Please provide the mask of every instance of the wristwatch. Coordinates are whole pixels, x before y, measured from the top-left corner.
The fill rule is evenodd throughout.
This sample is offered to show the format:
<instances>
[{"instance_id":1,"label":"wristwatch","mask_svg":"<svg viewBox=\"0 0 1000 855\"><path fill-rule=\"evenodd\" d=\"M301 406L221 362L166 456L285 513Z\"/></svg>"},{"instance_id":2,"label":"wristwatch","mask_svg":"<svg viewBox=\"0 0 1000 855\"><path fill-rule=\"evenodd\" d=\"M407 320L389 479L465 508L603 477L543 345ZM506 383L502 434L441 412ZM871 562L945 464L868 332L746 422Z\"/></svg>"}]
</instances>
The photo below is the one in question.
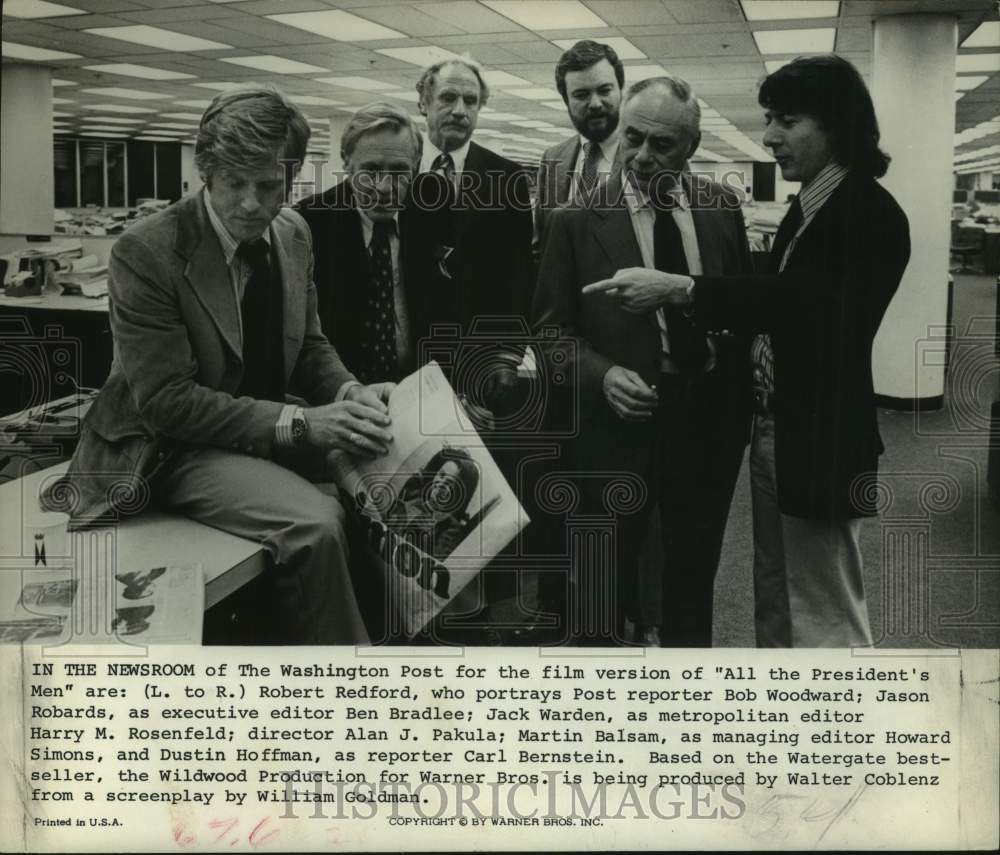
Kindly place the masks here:
<instances>
[{"instance_id":1,"label":"wristwatch","mask_svg":"<svg viewBox=\"0 0 1000 855\"><path fill-rule=\"evenodd\" d=\"M309 427L302 407L297 407L292 415L291 422L291 430L293 443L296 447L304 444L308 434Z\"/></svg>"}]
</instances>

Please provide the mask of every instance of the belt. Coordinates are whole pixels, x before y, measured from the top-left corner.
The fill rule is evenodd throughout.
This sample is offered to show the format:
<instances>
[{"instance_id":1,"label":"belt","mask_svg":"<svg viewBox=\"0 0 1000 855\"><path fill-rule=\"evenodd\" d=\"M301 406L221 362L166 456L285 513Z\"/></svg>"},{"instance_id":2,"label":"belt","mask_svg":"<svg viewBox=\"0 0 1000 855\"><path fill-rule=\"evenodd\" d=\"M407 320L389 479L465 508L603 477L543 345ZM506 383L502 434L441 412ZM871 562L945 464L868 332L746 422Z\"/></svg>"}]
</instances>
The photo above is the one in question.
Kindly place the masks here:
<instances>
[{"instance_id":1,"label":"belt","mask_svg":"<svg viewBox=\"0 0 1000 855\"><path fill-rule=\"evenodd\" d=\"M756 414L764 416L769 415L773 415L775 408L775 394L773 390L769 390L754 388L754 401Z\"/></svg>"}]
</instances>

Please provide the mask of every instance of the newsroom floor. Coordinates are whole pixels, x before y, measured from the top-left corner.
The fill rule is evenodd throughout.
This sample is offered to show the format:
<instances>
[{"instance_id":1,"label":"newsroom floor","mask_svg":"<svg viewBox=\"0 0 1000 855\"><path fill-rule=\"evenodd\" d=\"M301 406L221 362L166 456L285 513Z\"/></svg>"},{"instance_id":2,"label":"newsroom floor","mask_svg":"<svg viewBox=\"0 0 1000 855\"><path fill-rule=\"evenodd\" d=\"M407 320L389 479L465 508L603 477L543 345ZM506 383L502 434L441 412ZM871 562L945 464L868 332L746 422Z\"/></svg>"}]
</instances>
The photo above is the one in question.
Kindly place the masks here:
<instances>
[{"instance_id":1,"label":"newsroom floor","mask_svg":"<svg viewBox=\"0 0 1000 855\"><path fill-rule=\"evenodd\" d=\"M873 633L879 647L1000 647L1000 508L988 500L986 476L990 406L1000 385L1000 363L995 354L997 278L993 275L955 275L953 319L954 329L943 410L925 413L880 411L879 418L886 451L879 464L886 503L879 519L865 522L862 538L866 588ZM752 531L748 474L745 460L728 523L715 594L714 646L754 647L752 580ZM945 351L944 338L929 338L918 347L913 358L931 360ZM517 621L516 610L510 600L493 613L502 621ZM531 581L526 580L522 596L532 600Z\"/></svg>"}]
</instances>

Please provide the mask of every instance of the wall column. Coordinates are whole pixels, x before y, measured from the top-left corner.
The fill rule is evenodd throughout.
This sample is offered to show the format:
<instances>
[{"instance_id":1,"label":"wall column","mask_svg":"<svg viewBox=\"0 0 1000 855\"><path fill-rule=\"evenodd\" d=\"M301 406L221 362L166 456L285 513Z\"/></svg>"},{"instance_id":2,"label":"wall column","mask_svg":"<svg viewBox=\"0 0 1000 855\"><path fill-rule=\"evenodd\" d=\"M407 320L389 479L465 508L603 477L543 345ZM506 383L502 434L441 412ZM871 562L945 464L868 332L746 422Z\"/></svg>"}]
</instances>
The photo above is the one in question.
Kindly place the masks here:
<instances>
[{"instance_id":1,"label":"wall column","mask_svg":"<svg viewBox=\"0 0 1000 855\"><path fill-rule=\"evenodd\" d=\"M902 408L937 408L942 405L944 388L943 327L946 322L950 243L950 214L953 180L954 94L957 24L955 16L931 14L887 16L875 19L872 92L882 136L882 146L893 158L883 183L908 215L912 250L909 265L874 342L873 371L875 390L882 404Z\"/></svg>"},{"instance_id":2,"label":"wall column","mask_svg":"<svg viewBox=\"0 0 1000 855\"><path fill-rule=\"evenodd\" d=\"M49 68L34 65L4 64L0 89L0 233L49 235L53 232L54 180L51 72Z\"/></svg>"}]
</instances>

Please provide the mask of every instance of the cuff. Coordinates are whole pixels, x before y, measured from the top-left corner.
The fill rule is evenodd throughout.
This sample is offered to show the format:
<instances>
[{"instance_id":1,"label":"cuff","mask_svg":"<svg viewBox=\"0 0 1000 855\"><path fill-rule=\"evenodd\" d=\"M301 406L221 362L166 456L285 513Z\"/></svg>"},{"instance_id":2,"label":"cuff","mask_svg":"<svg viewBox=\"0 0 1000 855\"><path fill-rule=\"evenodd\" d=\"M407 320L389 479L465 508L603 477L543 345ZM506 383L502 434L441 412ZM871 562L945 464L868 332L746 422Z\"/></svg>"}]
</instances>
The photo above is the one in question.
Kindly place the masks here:
<instances>
[{"instance_id":1,"label":"cuff","mask_svg":"<svg viewBox=\"0 0 1000 855\"><path fill-rule=\"evenodd\" d=\"M695 281L692 277L686 289L687 303L682 309L683 314L687 317L692 317L694 314L694 295Z\"/></svg>"},{"instance_id":2,"label":"cuff","mask_svg":"<svg viewBox=\"0 0 1000 855\"><path fill-rule=\"evenodd\" d=\"M292 419L299 407L294 404L287 404L283 408L279 415L275 428L274 438L275 444L280 447L289 448L294 445L294 440L292 430Z\"/></svg>"},{"instance_id":3,"label":"cuff","mask_svg":"<svg viewBox=\"0 0 1000 855\"><path fill-rule=\"evenodd\" d=\"M339 402L346 400L347 396L351 389L362 385L358 380L350 380L342 384L335 396L334 402Z\"/></svg>"}]
</instances>

